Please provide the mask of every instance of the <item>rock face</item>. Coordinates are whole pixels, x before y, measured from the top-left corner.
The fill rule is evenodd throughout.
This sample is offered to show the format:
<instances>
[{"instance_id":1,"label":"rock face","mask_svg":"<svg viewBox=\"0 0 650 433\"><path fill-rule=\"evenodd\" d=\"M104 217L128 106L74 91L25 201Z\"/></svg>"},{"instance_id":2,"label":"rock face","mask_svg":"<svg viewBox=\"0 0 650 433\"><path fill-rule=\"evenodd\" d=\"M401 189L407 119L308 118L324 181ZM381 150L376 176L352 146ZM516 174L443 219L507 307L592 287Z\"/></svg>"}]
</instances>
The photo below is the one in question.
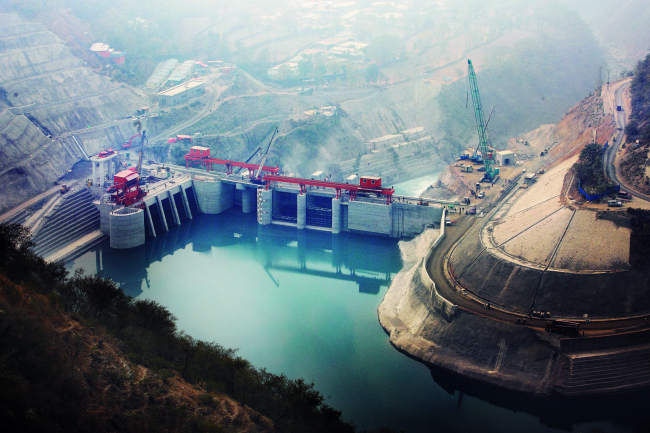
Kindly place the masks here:
<instances>
[{"instance_id":1,"label":"rock face","mask_svg":"<svg viewBox=\"0 0 650 433\"><path fill-rule=\"evenodd\" d=\"M134 113L137 108L148 103L148 99L125 86L113 83L109 78L97 74L71 53L65 43L38 23L27 22L15 14L0 14L0 84L0 207L1 211L45 190L84 156L80 145L89 156L104 148L118 146L132 135L130 121L115 125L115 120Z\"/></svg>"}]
</instances>

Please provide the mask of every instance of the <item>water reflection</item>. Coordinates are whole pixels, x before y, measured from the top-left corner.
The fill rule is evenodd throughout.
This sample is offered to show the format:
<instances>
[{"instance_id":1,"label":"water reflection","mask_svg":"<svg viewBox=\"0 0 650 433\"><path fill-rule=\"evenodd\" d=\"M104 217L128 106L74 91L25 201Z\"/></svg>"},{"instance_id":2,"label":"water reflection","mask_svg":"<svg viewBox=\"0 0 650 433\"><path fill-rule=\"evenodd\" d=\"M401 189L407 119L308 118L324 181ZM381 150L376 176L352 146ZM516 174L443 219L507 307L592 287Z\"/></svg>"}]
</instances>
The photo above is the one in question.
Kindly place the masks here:
<instances>
[{"instance_id":1,"label":"water reflection","mask_svg":"<svg viewBox=\"0 0 650 433\"><path fill-rule=\"evenodd\" d=\"M260 226L251 218L243 218L240 212L232 211L221 215L213 216L202 215L155 238L149 238L143 246L127 250L113 250L106 241L95 250L95 268L100 274L113 278L128 295L136 297L142 294L143 283L149 288L148 269L153 262L162 262L164 258L191 245L192 251L202 254L211 255L214 248L223 248L243 244L255 244L255 258L263 268L274 286L279 287L280 283L273 275L274 271L303 274L308 276L321 277L344 281L354 281L361 293L378 295L381 287L387 287L390 283L392 274L398 273L401 268L398 249L395 241L387 238L371 237L347 233L342 233L335 236L328 232L305 230L299 231L292 227L278 226Z\"/></svg>"}]
</instances>

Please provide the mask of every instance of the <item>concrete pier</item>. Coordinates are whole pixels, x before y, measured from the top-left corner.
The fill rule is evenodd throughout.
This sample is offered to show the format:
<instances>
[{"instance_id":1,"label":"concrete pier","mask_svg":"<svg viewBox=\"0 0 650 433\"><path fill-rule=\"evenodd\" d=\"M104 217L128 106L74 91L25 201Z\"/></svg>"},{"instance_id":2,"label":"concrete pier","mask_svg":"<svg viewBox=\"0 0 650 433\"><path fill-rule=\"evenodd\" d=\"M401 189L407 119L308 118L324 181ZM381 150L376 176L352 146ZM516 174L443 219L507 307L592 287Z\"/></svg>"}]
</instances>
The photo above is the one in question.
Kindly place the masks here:
<instances>
[{"instance_id":1,"label":"concrete pier","mask_svg":"<svg viewBox=\"0 0 650 433\"><path fill-rule=\"evenodd\" d=\"M150 230L152 237L156 237L156 233L151 214L149 207L145 205L146 221L147 224Z\"/></svg>"},{"instance_id":2,"label":"concrete pier","mask_svg":"<svg viewBox=\"0 0 650 433\"><path fill-rule=\"evenodd\" d=\"M164 211L164 208L162 204L162 201L159 195L157 196L156 197L156 201L157 203L160 216L162 225L164 229L164 231L169 231L168 225L166 219Z\"/></svg>"},{"instance_id":3,"label":"concrete pier","mask_svg":"<svg viewBox=\"0 0 650 433\"><path fill-rule=\"evenodd\" d=\"M272 220L273 202L273 190L257 189L257 203L258 219L258 223L262 225L267 225L271 224Z\"/></svg>"},{"instance_id":4,"label":"concrete pier","mask_svg":"<svg viewBox=\"0 0 650 433\"><path fill-rule=\"evenodd\" d=\"M247 188L242 191L242 212L246 214L247 213L255 212L257 195L256 194L256 189Z\"/></svg>"},{"instance_id":5,"label":"concrete pier","mask_svg":"<svg viewBox=\"0 0 650 433\"><path fill-rule=\"evenodd\" d=\"M94 156L90 158L92 166L92 181L95 186L103 186L105 179L105 175L111 182L115 173L115 164L117 160L118 154L114 152L114 154L103 157Z\"/></svg>"},{"instance_id":6,"label":"concrete pier","mask_svg":"<svg viewBox=\"0 0 650 433\"><path fill-rule=\"evenodd\" d=\"M168 197L171 207L175 224L177 225L181 225L181 223L178 211L175 203L174 196L173 192L170 190L168 192Z\"/></svg>"},{"instance_id":7,"label":"concrete pier","mask_svg":"<svg viewBox=\"0 0 650 433\"><path fill-rule=\"evenodd\" d=\"M218 214L234 206L235 197L235 185L225 183L220 180L216 180L208 178L200 179L194 178L193 183L198 201L198 206L201 213L208 214Z\"/></svg>"},{"instance_id":8,"label":"concrete pier","mask_svg":"<svg viewBox=\"0 0 650 433\"><path fill-rule=\"evenodd\" d=\"M336 234L340 233L341 229L341 199L334 198L332 201L332 233Z\"/></svg>"},{"instance_id":9,"label":"concrete pier","mask_svg":"<svg viewBox=\"0 0 650 433\"><path fill-rule=\"evenodd\" d=\"M118 249L125 249L139 246L145 244L145 234L144 217L145 213L142 209L130 208L123 208L111 212L109 216L110 226L110 247Z\"/></svg>"},{"instance_id":10,"label":"concrete pier","mask_svg":"<svg viewBox=\"0 0 650 433\"><path fill-rule=\"evenodd\" d=\"M190 207L185 188L181 187L181 193L183 201L186 217L190 220L194 219L193 218Z\"/></svg>"},{"instance_id":11,"label":"concrete pier","mask_svg":"<svg viewBox=\"0 0 650 433\"><path fill-rule=\"evenodd\" d=\"M307 194L299 194L297 197L297 229L304 229L306 226L306 220L307 198Z\"/></svg>"}]
</instances>

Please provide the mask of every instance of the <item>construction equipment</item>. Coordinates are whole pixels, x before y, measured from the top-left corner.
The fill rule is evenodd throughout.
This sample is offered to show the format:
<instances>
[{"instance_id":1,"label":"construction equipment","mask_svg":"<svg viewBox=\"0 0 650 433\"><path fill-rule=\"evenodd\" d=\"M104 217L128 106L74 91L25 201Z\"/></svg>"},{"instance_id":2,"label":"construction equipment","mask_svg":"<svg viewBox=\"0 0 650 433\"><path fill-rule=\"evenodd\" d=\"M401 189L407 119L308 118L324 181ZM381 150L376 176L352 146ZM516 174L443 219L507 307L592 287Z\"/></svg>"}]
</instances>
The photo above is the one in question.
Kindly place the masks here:
<instances>
[{"instance_id":1,"label":"construction equipment","mask_svg":"<svg viewBox=\"0 0 650 433\"><path fill-rule=\"evenodd\" d=\"M141 120L137 120L132 123L136 128L138 132L138 135L141 134L141 146L138 159L138 163L135 172L140 176L142 165L143 150L144 150L146 136L146 132L143 128L143 124Z\"/></svg>"},{"instance_id":2,"label":"construction equipment","mask_svg":"<svg viewBox=\"0 0 650 433\"><path fill-rule=\"evenodd\" d=\"M60 194L64 194L70 190L70 189L66 184L62 184L60 190Z\"/></svg>"},{"instance_id":3,"label":"construction equipment","mask_svg":"<svg viewBox=\"0 0 650 433\"><path fill-rule=\"evenodd\" d=\"M491 182L499 173L499 169L494 167L494 159L493 154L489 149L490 142L488 133L484 119L483 113L476 76L471 60L468 59L469 81L477 126L479 141L479 148L485 169L484 180Z\"/></svg>"},{"instance_id":4,"label":"construction equipment","mask_svg":"<svg viewBox=\"0 0 650 433\"><path fill-rule=\"evenodd\" d=\"M122 145L122 148L125 149L126 149L131 147L132 140L136 137L141 136L141 133L139 133L132 136L129 141Z\"/></svg>"},{"instance_id":5,"label":"construction equipment","mask_svg":"<svg viewBox=\"0 0 650 433\"><path fill-rule=\"evenodd\" d=\"M262 149L261 147L258 147L254 152L245 162L245 163L249 163ZM240 173L242 168L243 167L241 167L236 170L236 173Z\"/></svg>"},{"instance_id":6,"label":"construction equipment","mask_svg":"<svg viewBox=\"0 0 650 433\"><path fill-rule=\"evenodd\" d=\"M478 154L480 149L480 146L476 146L474 150L474 153L469 157L468 158L474 163L483 164L483 160L481 156L481 155ZM491 111L486 122L485 123L485 129L487 132L487 127L488 125L495 108L495 106L493 106ZM466 103L466 109L467 107L467 101Z\"/></svg>"},{"instance_id":7,"label":"construction equipment","mask_svg":"<svg viewBox=\"0 0 650 433\"><path fill-rule=\"evenodd\" d=\"M261 176L261 173L270 148L274 138L278 131L278 128L276 127L269 143L260 163L259 167L255 175L251 180L251 182L262 185L265 183Z\"/></svg>"}]
</instances>

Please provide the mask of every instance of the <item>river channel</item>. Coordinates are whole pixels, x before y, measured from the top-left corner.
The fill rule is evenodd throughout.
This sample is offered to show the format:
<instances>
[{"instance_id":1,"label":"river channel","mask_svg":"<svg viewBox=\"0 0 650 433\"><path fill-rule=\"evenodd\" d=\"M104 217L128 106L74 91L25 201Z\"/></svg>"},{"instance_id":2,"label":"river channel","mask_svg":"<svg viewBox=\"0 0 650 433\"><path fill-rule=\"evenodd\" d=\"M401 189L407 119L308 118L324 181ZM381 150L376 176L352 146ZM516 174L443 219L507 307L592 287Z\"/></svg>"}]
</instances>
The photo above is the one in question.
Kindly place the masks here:
<instances>
[{"instance_id":1,"label":"river channel","mask_svg":"<svg viewBox=\"0 0 650 433\"><path fill-rule=\"evenodd\" d=\"M177 326L196 338L217 342L226 347L239 348L239 354L258 367L265 367L271 372L313 381L330 406L342 411L345 419L354 421L361 430L385 426L409 432L595 432L635 431L640 426L647 428L649 419L643 404L648 394L639 394L603 399L572 401L528 397L470 383L441 371L431 370L394 349L378 322L376 311L392 279L402 266L399 244L396 240L345 233L336 234L279 226L258 226L254 213L245 215L234 209L219 215L200 215L190 222L146 242L144 246L129 250L113 250L104 242L71 263L71 267L113 278L129 296L152 299L166 306L178 319ZM403 194L419 194L420 183L415 180L409 185L396 186Z\"/></svg>"}]
</instances>

